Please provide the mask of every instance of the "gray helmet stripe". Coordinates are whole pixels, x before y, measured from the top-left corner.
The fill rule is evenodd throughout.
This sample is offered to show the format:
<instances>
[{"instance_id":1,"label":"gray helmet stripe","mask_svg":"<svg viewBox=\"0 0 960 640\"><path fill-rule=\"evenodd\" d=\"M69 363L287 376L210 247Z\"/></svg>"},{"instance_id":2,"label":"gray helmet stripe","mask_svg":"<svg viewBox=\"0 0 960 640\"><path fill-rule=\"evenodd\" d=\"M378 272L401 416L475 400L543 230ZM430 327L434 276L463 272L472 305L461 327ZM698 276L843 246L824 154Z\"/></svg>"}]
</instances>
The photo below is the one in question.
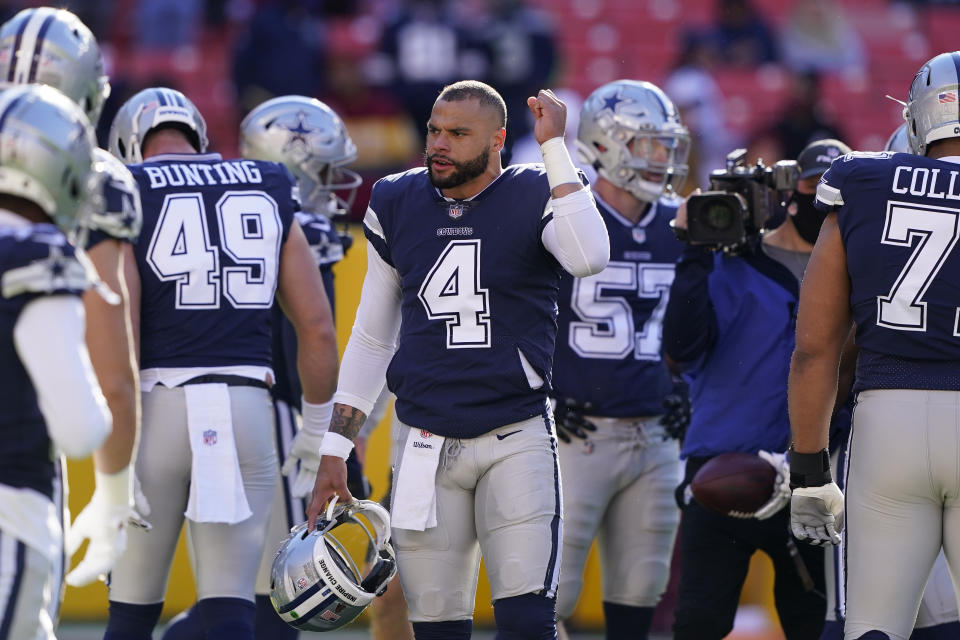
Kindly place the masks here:
<instances>
[{"instance_id":1,"label":"gray helmet stripe","mask_svg":"<svg viewBox=\"0 0 960 640\"><path fill-rule=\"evenodd\" d=\"M41 50L43 46L45 35L56 16L52 14L46 17L40 28L35 41L31 64L27 82L34 83L35 79L40 57Z\"/></svg>"},{"instance_id":2,"label":"gray helmet stripe","mask_svg":"<svg viewBox=\"0 0 960 640\"><path fill-rule=\"evenodd\" d=\"M20 22L15 39L13 44L13 48L10 59L7 80L9 82L13 82L16 68L20 53L20 48L24 32L25 32L29 19Z\"/></svg>"}]
</instances>

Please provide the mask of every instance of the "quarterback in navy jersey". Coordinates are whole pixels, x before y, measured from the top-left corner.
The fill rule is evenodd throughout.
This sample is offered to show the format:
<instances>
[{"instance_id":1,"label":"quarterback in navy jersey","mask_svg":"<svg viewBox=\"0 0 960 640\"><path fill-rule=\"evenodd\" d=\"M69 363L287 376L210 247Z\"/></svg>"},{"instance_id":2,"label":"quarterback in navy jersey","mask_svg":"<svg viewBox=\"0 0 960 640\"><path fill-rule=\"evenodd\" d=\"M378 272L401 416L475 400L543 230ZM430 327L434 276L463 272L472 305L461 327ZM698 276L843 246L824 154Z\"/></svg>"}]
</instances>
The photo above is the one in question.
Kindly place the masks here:
<instances>
[{"instance_id":1,"label":"quarterback in navy jersey","mask_svg":"<svg viewBox=\"0 0 960 640\"><path fill-rule=\"evenodd\" d=\"M817 189L817 202L828 214L809 266L800 299L796 344L790 375L792 526L796 534L816 544L838 544L843 534L846 580L846 639L910 637L926 581L941 547L956 577L960 530L953 514L959 489L957 467L960 391L960 354L957 304L960 299L960 256L955 252L960 216L960 145L957 93L960 82L960 52L939 54L923 65L911 84L905 113L909 146L914 155L900 153L850 154L834 162ZM840 349L854 323L859 351L854 389L857 394L847 461L845 496L832 480L826 448Z\"/></svg>"},{"instance_id":2,"label":"quarterback in navy jersey","mask_svg":"<svg viewBox=\"0 0 960 640\"><path fill-rule=\"evenodd\" d=\"M394 441L394 485L391 517L401 582L417 638L470 638L480 552L485 557L499 632L519 639L554 636L554 609L562 530L556 443L547 397L555 339L557 294L562 270L584 277L601 271L609 258L609 242L603 221L562 143L566 107L547 89L528 100L545 164L500 167L507 118L503 100L492 87L472 80L447 86L437 99L427 125L426 167L386 177L374 185L363 228L368 240L368 269L353 331L344 356L331 426L321 445L322 460L307 517L311 528L324 504L335 495L349 499L344 462L385 381L397 397L396 408L401 424Z\"/></svg>"},{"instance_id":3,"label":"quarterback in navy jersey","mask_svg":"<svg viewBox=\"0 0 960 640\"><path fill-rule=\"evenodd\" d=\"M136 94L121 107L111 127L110 150L127 161L140 188L145 225L135 249L136 261L125 273L135 307L132 320L138 342L143 405L143 425L135 469L152 512L153 531L130 531L128 549L111 573L109 618L105 638L149 638L160 612L174 547L185 517L193 551L199 613L207 638L253 638L254 590L278 468L273 429L273 407L268 389L275 377L272 367L272 307L278 301L296 329L306 422L329 421L329 410L317 420L317 409L330 403L336 373L336 345L331 313L314 260L295 215L299 205L295 181L283 164L249 159L226 159L206 151L206 124L194 105L179 91L153 87Z\"/></svg>"},{"instance_id":4,"label":"quarterback in navy jersey","mask_svg":"<svg viewBox=\"0 0 960 640\"><path fill-rule=\"evenodd\" d=\"M78 106L54 88L35 85L5 89L0 98L0 144L6 150L0 162L0 365L4 382L0 397L4 410L0 416L0 585L0 637L53 640L56 603L61 588L64 545L56 496L56 456L58 452L72 458L87 457L104 442L111 430L111 417L92 368L84 337L84 311L80 299L93 277L63 234L73 234L88 208L91 189L95 188L92 126Z\"/></svg>"},{"instance_id":5,"label":"quarterback in navy jersey","mask_svg":"<svg viewBox=\"0 0 960 640\"><path fill-rule=\"evenodd\" d=\"M655 607L667 585L670 562L679 516L672 493L682 476L678 444L660 424L664 398L673 391L673 380L661 355L662 323L676 262L682 249L670 225L681 199L666 191L686 177L689 136L672 102L657 86L647 82L620 80L599 87L587 98L580 114L577 143L582 160L598 172L593 188L610 237L611 258L604 272L583 278L561 277L557 340L553 377L564 500L563 562L558 593L558 619L572 615L581 589L585 562L594 538L599 540L602 561L603 601L608 639L647 638Z\"/></svg>"}]
</instances>

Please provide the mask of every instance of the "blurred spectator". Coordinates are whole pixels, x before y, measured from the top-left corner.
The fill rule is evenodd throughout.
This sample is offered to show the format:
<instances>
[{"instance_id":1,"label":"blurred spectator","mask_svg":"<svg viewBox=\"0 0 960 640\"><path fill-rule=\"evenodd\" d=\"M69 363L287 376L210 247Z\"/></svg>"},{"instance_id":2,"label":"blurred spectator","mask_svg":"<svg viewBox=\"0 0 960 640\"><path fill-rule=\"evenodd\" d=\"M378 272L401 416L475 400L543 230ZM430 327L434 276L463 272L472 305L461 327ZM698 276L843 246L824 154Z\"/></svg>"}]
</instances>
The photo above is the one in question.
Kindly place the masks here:
<instances>
[{"instance_id":1,"label":"blurred spectator","mask_svg":"<svg viewBox=\"0 0 960 640\"><path fill-rule=\"evenodd\" d=\"M311 10L311 3L297 0L268 0L256 10L249 23L247 32L241 35L233 60L233 78L237 92L241 116L264 101L276 96L289 94L315 96L319 93L323 67L320 45L320 24Z\"/></svg>"},{"instance_id":2,"label":"blurred spectator","mask_svg":"<svg viewBox=\"0 0 960 640\"><path fill-rule=\"evenodd\" d=\"M433 104L444 85L466 78L483 78L489 64L482 46L456 18L449 3L444 0L414 0L399 5L396 14L389 20L382 36L375 66L376 73L401 102L422 135Z\"/></svg>"},{"instance_id":3,"label":"blurred spectator","mask_svg":"<svg viewBox=\"0 0 960 640\"><path fill-rule=\"evenodd\" d=\"M554 28L548 17L540 11L529 8L524 0L486 0L488 17L478 31L490 56L490 65L487 81L499 91L506 103L509 123L503 161L505 165L512 163L511 154L514 143L532 131L532 124L526 100L528 96L535 96L541 88L545 88L554 69L557 55ZM568 118L571 111L568 104Z\"/></svg>"},{"instance_id":4,"label":"blurred spectator","mask_svg":"<svg viewBox=\"0 0 960 640\"><path fill-rule=\"evenodd\" d=\"M836 124L825 115L819 105L820 99L820 77L816 72L792 74L790 82L790 95L784 109L774 122L756 136L750 146L750 157L753 161L760 156L768 164L784 158L795 158L811 142L824 138L847 139Z\"/></svg>"},{"instance_id":5,"label":"blurred spectator","mask_svg":"<svg viewBox=\"0 0 960 640\"><path fill-rule=\"evenodd\" d=\"M197 29L203 22L204 5L201 0L140 0L137 11L137 28L138 38L137 45L142 48L162 49L173 48L194 43L198 35Z\"/></svg>"},{"instance_id":6,"label":"blurred spectator","mask_svg":"<svg viewBox=\"0 0 960 640\"><path fill-rule=\"evenodd\" d=\"M724 65L746 67L778 62L778 53L771 30L762 16L762 12L753 5L750 0L717 0L716 10L717 14L715 24L705 35L716 56Z\"/></svg>"},{"instance_id":7,"label":"blurred spectator","mask_svg":"<svg viewBox=\"0 0 960 640\"><path fill-rule=\"evenodd\" d=\"M865 64L863 43L846 18L841 5L830 0L799 0L793 7L781 31L780 40L785 64L791 69L798 72L827 72L862 71Z\"/></svg>"},{"instance_id":8,"label":"blurred spectator","mask_svg":"<svg viewBox=\"0 0 960 640\"><path fill-rule=\"evenodd\" d=\"M684 195L698 187L707 190L710 171L724 167L726 154L738 144L727 128L724 118L724 97L710 70L712 63L709 47L702 40L691 34L686 37L682 51L674 69L663 84L664 92L672 99L680 112L682 122L689 129L691 136L691 149L688 162L690 169L687 182L681 191Z\"/></svg>"},{"instance_id":9,"label":"blurred spectator","mask_svg":"<svg viewBox=\"0 0 960 640\"><path fill-rule=\"evenodd\" d=\"M364 180L354 200L351 218L357 221L362 219L372 185L382 176L422 164L423 147L419 144L418 125L412 122L403 107L389 91L370 85L362 70L372 51L350 35L350 22L330 22L328 31L327 58L325 73L326 88L319 98L340 115L358 149L358 158L350 167L362 175Z\"/></svg>"}]
</instances>

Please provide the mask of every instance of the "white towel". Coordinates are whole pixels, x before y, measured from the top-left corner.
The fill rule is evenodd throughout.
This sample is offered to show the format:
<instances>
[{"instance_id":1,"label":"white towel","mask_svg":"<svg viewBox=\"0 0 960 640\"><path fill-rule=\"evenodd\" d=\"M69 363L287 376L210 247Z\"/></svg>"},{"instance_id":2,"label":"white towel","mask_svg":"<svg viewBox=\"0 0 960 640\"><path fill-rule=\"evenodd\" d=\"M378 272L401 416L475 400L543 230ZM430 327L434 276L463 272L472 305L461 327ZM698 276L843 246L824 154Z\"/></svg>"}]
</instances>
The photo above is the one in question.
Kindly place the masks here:
<instances>
[{"instance_id":1,"label":"white towel","mask_svg":"<svg viewBox=\"0 0 960 640\"><path fill-rule=\"evenodd\" d=\"M436 509L436 473L445 438L422 429L410 428L394 479L395 485L391 511L391 525L398 528L421 531L437 526Z\"/></svg>"},{"instance_id":2,"label":"white towel","mask_svg":"<svg viewBox=\"0 0 960 640\"><path fill-rule=\"evenodd\" d=\"M244 490L236 449L231 412L229 391L226 384L209 384L184 385L186 400L188 432L192 454L191 480L188 504L184 515L195 522L217 522L231 524L241 522L252 515Z\"/></svg>"}]
</instances>

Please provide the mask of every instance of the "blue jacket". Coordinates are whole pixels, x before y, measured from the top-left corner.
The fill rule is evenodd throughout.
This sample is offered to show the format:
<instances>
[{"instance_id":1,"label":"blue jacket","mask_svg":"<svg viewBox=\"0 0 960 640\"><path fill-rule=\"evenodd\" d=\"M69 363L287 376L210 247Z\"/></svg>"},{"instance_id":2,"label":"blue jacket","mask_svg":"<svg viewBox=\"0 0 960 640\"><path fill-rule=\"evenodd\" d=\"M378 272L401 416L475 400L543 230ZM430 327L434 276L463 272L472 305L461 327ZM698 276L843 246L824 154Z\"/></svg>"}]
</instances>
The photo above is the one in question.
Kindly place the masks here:
<instances>
[{"instance_id":1,"label":"blue jacket","mask_svg":"<svg viewBox=\"0 0 960 640\"><path fill-rule=\"evenodd\" d=\"M690 385L692 416L680 457L710 456L725 452L785 451L789 441L789 424L787 408L787 381L791 356L795 345L795 325L799 283L788 269L765 254L759 247L741 256L730 256L688 246L678 264L664 321L664 350L669 357L681 366Z\"/></svg>"}]
</instances>

